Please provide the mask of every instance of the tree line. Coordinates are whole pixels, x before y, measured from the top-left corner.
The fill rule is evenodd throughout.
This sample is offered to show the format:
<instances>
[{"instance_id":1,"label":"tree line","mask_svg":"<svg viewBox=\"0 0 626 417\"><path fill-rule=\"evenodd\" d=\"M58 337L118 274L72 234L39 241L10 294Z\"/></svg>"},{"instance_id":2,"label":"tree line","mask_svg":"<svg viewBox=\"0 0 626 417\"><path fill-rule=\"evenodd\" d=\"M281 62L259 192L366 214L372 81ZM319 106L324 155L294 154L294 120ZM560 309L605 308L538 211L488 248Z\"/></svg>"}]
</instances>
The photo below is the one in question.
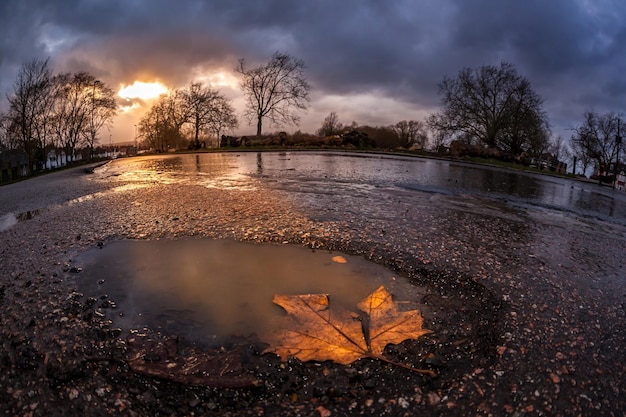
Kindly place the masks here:
<instances>
[{"instance_id":1,"label":"tree line","mask_svg":"<svg viewBox=\"0 0 626 417\"><path fill-rule=\"evenodd\" d=\"M48 151L55 149L63 149L67 159L70 163L74 158L79 147L90 147L92 152L98 140L98 135L101 129L111 122L116 113L115 93L103 82L87 72L53 74L48 60L35 59L22 65L19 71L12 91L7 97L9 106L7 111L0 115L0 150L21 150L25 155L28 174L44 168Z\"/></svg>"},{"instance_id":2,"label":"tree line","mask_svg":"<svg viewBox=\"0 0 626 417\"><path fill-rule=\"evenodd\" d=\"M624 123L620 115L614 112L609 112L604 114L600 114L593 110L587 110L584 115L584 121L575 127L571 142L573 155L577 158L583 168L583 173L589 165L593 164L600 175L610 176L623 167L618 167L621 163L620 154L622 139L621 133Z\"/></svg>"},{"instance_id":3,"label":"tree line","mask_svg":"<svg viewBox=\"0 0 626 417\"><path fill-rule=\"evenodd\" d=\"M158 151L164 152L171 148L180 148L183 143L189 148L199 148L206 145L210 137L214 135L218 141L222 132L232 130L238 126L238 120L230 101L218 91L193 81L189 86L183 89L174 89L163 95L141 120L139 126L141 137L148 146ZM267 63L250 68L244 59L240 59L235 71L241 76L241 87L246 99L244 114L249 123L256 122L257 136L261 136L264 120L277 127L285 123L297 125L300 119L297 111L306 109L309 98L308 94L310 87L304 73L304 62L287 54L276 52Z\"/></svg>"},{"instance_id":4,"label":"tree line","mask_svg":"<svg viewBox=\"0 0 626 417\"><path fill-rule=\"evenodd\" d=\"M499 65L486 65L476 68L462 68L455 77L445 76L438 85L442 109L423 120L402 120L393 125L380 127L359 126L356 122L344 127L335 112L329 113L316 133L319 137L330 136L357 129L374 133L381 147L424 148L429 141L432 148L458 143L494 150L510 155L541 155L549 152L561 159L573 158L586 171L591 164L598 170L609 170L618 161L621 145L620 129L623 124L620 114L612 113L600 114L593 110L587 110L569 141L553 136L541 97L533 88L528 79L519 74L512 64L504 62ZM108 124L115 114L116 104L113 91L104 83L87 73L53 75L47 60L34 60L23 65L16 80L13 93L8 96L9 111L1 116L0 147L11 149L20 148L26 153L30 168L41 164L48 146L61 147L71 156L78 145L96 146L99 130ZM230 101L218 91L193 81L185 88L171 90L159 98L139 123L139 132L146 146L160 151L187 146L192 149L207 146L207 139L238 127L238 121ZM306 79L304 62L284 53L276 52L267 63L251 68L242 58L234 69L241 76L241 86L246 102L244 114L250 124L255 123L257 136L261 136L264 123L279 127L285 124L299 125L299 112L307 110L311 86Z\"/></svg>"},{"instance_id":5,"label":"tree line","mask_svg":"<svg viewBox=\"0 0 626 417\"><path fill-rule=\"evenodd\" d=\"M558 160L574 159L574 171L579 163L584 174L592 163L598 172L617 168L621 144L620 127L623 123L620 115L614 113L600 114L592 110L587 110L581 123L572 129L574 133L568 141L552 134L547 114L543 107L543 99L533 88L529 80L518 73L513 64L503 62L498 65L486 65L476 68L462 68L455 77L445 76L438 85L441 99L441 111L432 114L424 121L404 120L390 126L376 127L360 126L355 122L348 126L343 125L334 111L330 113L316 132L317 136L333 136L353 129L368 130L378 136L380 145L407 148L413 147L424 148L429 141L434 149L457 142L497 151L517 159L521 157L542 156L548 153ZM274 125L298 123L297 112L307 108L309 85L304 74L305 63L288 55L276 52L267 64L249 70L242 59L236 70L242 77L242 86L247 102L246 112L249 122L257 122L257 136L261 135L263 119L268 119Z\"/></svg>"},{"instance_id":6,"label":"tree line","mask_svg":"<svg viewBox=\"0 0 626 417\"><path fill-rule=\"evenodd\" d=\"M568 143L561 137L552 135L547 115L543 107L543 100L533 89L529 80L518 74L513 64L503 62L499 66L487 65L475 69L467 68L461 69L456 77L444 77L439 84L439 93L442 99L442 108L440 112L430 115L427 122L435 138L441 142L458 140L470 144L476 144L489 148L495 148L512 155L541 155L548 152L559 160L573 159L575 170L577 163L581 165L584 174L592 163L598 173L616 169L621 145L620 127L623 123L620 115L612 112L601 114L591 109L585 112L582 122L570 130L574 132Z\"/></svg>"},{"instance_id":7,"label":"tree line","mask_svg":"<svg viewBox=\"0 0 626 417\"><path fill-rule=\"evenodd\" d=\"M529 80L518 74L513 64L503 62L499 66L487 65L476 68L462 68L455 77L445 77L438 85L442 103L441 110L432 114L424 121L403 121L391 126L377 128L379 134L385 130L396 137L394 143L406 148L413 146L424 148L429 141L434 150L456 142L481 148L496 150L512 159L522 156L541 156L548 153L558 161L574 160L574 171L579 164L584 174L591 165L602 176L616 171L619 160L622 138L623 121L620 114L612 112L601 114L591 109L585 112L582 122L571 129L573 133L569 141L552 134L547 115L543 107L543 100L533 89ZM336 134L346 128L338 121L336 113L332 112L326 117L317 133L322 136Z\"/></svg>"},{"instance_id":8,"label":"tree line","mask_svg":"<svg viewBox=\"0 0 626 417\"><path fill-rule=\"evenodd\" d=\"M391 149L398 148L416 148L421 149L426 146L428 139L427 125L422 121L410 120L404 120L400 121L395 124L386 126L363 126L354 121L349 125L345 125L341 123L336 112L331 112L323 121L321 126L316 132L317 136L328 137L337 135L348 134L353 131L358 131L366 134L374 140L378 147Z\"/></svg>"},{"instance_id":9,"label":"tree line","mask_svg":"<svg viewBox=\"0 0 626 417\"><path fill-rule=\"evenodd\" d=\"M171 148L177 149L185 146L191 149L197 149L207 146L208 138L213 135L218 138L223 131L236 128L238 124L234 109L226 97L216 90L197 82L192 82L186 88L170 90L167 94L162 95L141 120L139 124L139 132L146 146L160 152L164 152Z\"/></svg>"}]
</instances>

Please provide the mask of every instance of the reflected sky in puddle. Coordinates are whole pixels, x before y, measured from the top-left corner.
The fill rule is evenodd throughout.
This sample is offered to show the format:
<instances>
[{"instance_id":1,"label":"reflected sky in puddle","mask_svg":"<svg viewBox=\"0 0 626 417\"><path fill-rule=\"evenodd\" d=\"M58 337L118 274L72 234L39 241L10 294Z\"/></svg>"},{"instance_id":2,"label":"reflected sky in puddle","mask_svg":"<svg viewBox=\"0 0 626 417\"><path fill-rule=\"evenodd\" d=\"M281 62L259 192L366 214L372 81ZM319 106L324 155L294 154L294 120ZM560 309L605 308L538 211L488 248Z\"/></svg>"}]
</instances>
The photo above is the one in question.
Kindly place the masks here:
<instances>
[{"instance_id":1,"label":"reflected sky in puddle","mask_svg":"<svg viewBox=\"0 0 626 417\"><path fill-rule=\"evenodd\" d=\"M17 219L16 215L13 213L8 213L8 214L1 216L0 217L0 232L5 230L11 227L16 224L18 220Z\"/></svg>"},{"instance_id":2,"label":"reflected sky in puddle","mask_svg":"<svg viewBox=\"0 0 626 417\"><path fill-rule=\"evenodd\" d=\"M169 185L182 184L193 184L209 188L234 189L243 191L256 189L255 180L247 174L251 169L241 162L240 156L236 154L222 153L205 153L203 154L173 155L164 155L144 157L118 161L114 164L109 164L95 171L98 177L113 181L139 183L148 185L153 184L165 184Z\"/></svg>"},{"instance_id":3,"label":"reflected sky in puddle","mask_svg":"<svg viewBox=\"0 0 626 417\"><path fill-rule=\"evenodd\" d=\"M292 245L261 245L223 240L198 239L173 241L120 241L82 253L74 263L84 269L75 277L78 288L84 295L98 298L100 304L106 303L99 298L104 295L117 304L116 308L102 308L109 318L126 330L146 326L197 341L209 343L225 340L232 336L245 336L264 333L273 329L273 321L284 313L271 302L274 294L328 293L333 305L354 311L357 304L380 285L384 285L392 293L401 294L407 308L414 308L421 297L420 289L386 268L354 256L342 255L348 262L344 264L331 261L338 254L325 251L316 251Z\"/></svg>"},{"instance_id":4,"label":"reflected sky in puddle","mask_svg":"<svg viewBox=\"0 0 626 417\"><path fill-rule=\"evenodd\" d=\"M1 232L10 228L17 224L19 222L33 219L47 209L39 209L37 210L31 210L19 213L8 213L4 215L0 216L0 232Z\"/></svg>"},{"instance_id":5,"label":"reflected sky in puddle","mask_svg":"<svg viewBox=\"0 0 626 417\"><path fill-rule=\"evenodd\" d=\"M348 220L353 216L368 218L389 216L395 222L399 211L385 209L405 205L436 216L445 211L444 223L452 228L464 221L453 214L470 212L482 216L515 218L529 209L561 214L574 213L626 224L626 194L589 183L453 162L396 156L309 152L269 153L243 152L153 156L116 161L97 171L96 178L111 182L121 191L157 184L183 184L245 191L271 189L281 198L292 199L302 205L312 218ZM121 241L82 254L76 262L84 271L75 277L80 291L97 298L105 294L118 305L116 309L103 308L107 316L126 329L147 326L202 342L220 341L235 335L248 335L271 330L273 320L283 312L271 302L273 294L329 293L332 303L354 311L357 303L382 283L393 293L411 296L408 307L422 309L418 302L421 289L408 284L404 278L396 279L393 273L380 266L355 257L347 257L348 264L333 263L331 253L290 246L259 245L207 240L182 241Z\"/></svg>"},{"instance_id":6,"label":"reflected sky in puddle","mask_svg":"<svg viewBox=\"0 0 626 417\"><path fill-rule=\"evenodd\" d=\"M380 191L436 194L462 198L469 195L500 199L515 207L533 207L571 212L626 224L626 193L592 183L466 163L403 156L334 152L243 152L239 153L211 153L151 156L117 161L98 170L96 176L107 181L120 181L137 184L190 184L213 188L237 190L256 190L266 187L283 190L293 195L340 195L346 198L355 197L378 198Z\"/></svg>"},{"instance_id":7,"label":"reflected sky in puddle","mask_svg":"<svg viewBox=\"0 0 626 417\"><path fill-rule=\"evenodd\" d=\"M32 219L37 216L51 209L65 205L71 206L72 205L79 204L102 197L108 193L122 193L148 187L148 184L138 183L130 183L114 187L107 191L103 191L90 194L86 194L75 198L70 199L61 204L55 204L39 209L16 213L11 212L0 216L0 232L4 231L14 226L19 222Z\"/></svg>"}]
</instances>

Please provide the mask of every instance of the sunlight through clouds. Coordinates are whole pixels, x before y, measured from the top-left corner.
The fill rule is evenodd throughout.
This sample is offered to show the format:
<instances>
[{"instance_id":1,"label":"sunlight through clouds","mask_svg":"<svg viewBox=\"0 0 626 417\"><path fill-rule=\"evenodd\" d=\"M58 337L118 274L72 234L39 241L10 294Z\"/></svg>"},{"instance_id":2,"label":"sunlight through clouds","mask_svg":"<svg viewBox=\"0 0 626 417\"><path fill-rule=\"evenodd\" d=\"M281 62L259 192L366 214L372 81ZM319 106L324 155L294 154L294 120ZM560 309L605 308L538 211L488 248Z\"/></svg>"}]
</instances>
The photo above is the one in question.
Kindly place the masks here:
<instances>
[{"instance_id":1,"label":"sunlight through clouds","mask_svg":"<svg viewBox=\"0 0 626 417\"><path fill-rule=\"evenodd\" d=\"M223 92L240 115L245 112L245 100L236 69L239 59L245 59L252 67L263 64L276 51L286 52L305 62L307 79L312 88L312 100L297 129L314 133L328 114L335 111L343 122L386 126L402 120L416 120L436 111L442 103L437 88L443 77L453 75L463 68L510 62L529 80L544 100L554 133L568 138L585 109L621 112L626 94L622 73L626 65L626 54L621 53L626 15L626 2L615 0L578 0L509 2L466 0L443 0L435 3L422 0L398 0L391 5L374 2L256 2L252 0L199 2L160 2L137 0L129 2L57 1L44 0L0 1L0 97L11 92L21 63L48 56L55 73L89 72L116 90L119 110L140 119L162 92L198 82ZM252 127L242 120L239 133L247 135ZM119 131L134 133L134 119L130 126L120 126ZM8 108L7 100L0 100L0 113Z\"/></svg>"},{"instance_id":2,"label":"sunlight through clouds","mask_svg":"<svg viewBox=\"0 0 626 417\"><path fill-rule=\"evenodd\" d=\"M148 83L139 81L135 81L132 85L125 86L123 83L117 95L122 98L129 99L137 98L142 99L148 99L155 98L167 92L167 88L161 82L154 82Z\"/></svg>"},{"instance_id":3,"label":"sunlight through clouds","mask_svg":"<svg viewBox=\"0 0 626 417\"><path fill-rule=\"evenodd\" d=\"M214 88L225 88L235 90L239 90L240 80L234 73L220 69L214 69L216 70L209 69L203 66L196 66L191 71L191 77L194 82L199 82L210 86Z\"/></svg>"}]
</instances>

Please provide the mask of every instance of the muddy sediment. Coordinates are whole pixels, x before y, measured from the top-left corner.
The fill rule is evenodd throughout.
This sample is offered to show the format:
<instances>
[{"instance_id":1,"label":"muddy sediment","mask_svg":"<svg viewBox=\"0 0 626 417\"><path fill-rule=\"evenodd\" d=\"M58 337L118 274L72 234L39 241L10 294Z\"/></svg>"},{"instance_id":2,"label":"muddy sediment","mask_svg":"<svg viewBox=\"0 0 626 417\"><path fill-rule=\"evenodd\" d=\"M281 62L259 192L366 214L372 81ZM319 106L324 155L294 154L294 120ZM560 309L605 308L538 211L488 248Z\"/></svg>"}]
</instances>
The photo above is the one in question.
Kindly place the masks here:
<instances>
[{"instance_id":1,"label":"muddy sediment","mask_svg":"<svg viewBox=\"0 0 626 417\"><path fill-rule=\"evenodd\" d=\"M0 214L35 212L0 232L0 369L0 410L7 415L358 415L362 414L417 415L622 415L626 405L626 372L622 349L626 342L625 227L607 222L548 210L512 209L496 200L468 197L463 199L427 194L395 195L387 192L344 200L338 195L308 197L275 188L259 187L244 190L211 188L184 184L155 184L137 189L91 180L82 170L74 175L59 173L0 188ZM100 313L114 306L78 292L74 277L82 273L75 259L83 251L127 239L182 239L207 237L259 243L288 244L361 256L389 268L428 291L420 300L428 307L424 326L434 332L417 340L389 346L384 354L392 360L436 372L436 378L371 359L362 359L348 366L292 360L284 363L271 354L261 355L264 346L259 340L235 339L215 351L155 328L137 329L128 335ZM164 358L183 364L209 357L233 364L221 381L209 365L193 378L174 378L159 370Z\"/></svg>"}]
</instances>

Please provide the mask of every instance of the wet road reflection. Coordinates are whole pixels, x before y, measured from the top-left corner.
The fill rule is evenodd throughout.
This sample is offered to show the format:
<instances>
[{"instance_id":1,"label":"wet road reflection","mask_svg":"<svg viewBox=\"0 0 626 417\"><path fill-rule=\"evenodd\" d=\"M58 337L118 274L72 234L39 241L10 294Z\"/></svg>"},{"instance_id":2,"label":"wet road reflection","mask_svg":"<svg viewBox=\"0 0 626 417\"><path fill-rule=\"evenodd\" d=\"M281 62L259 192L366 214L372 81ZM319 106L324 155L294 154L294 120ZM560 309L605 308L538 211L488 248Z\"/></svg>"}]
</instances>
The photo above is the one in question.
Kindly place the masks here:
<instances>
[{"instance_id":1,"label":"wet road reflection","mask_svg":"<svg viewBox=\"0 0 626 417\"><path fill-rule=\"evenodd\" d=\"M501 242L523 246L536 238L527 226L547 213L560 217L575 214L626 224L625 194L594 184L455 162L387 155L323 152L240 152L155 156L118 160L96 171L94 179L104 181L114 190L130 190L164 184L217 189L264 195L294 203L310 221L335 223L341 231L349 230L354 245L362 248L393 243L390 234L396 234L396 250L427 263L436 256L440 264L458 264L468 250L476 250L486 263L498 261L491 254L498 251ZM235 245L231 242L199 240L170 241L122 241L83 254L77 261L84 270L80 277L80 289L85 295L99 297L104 294L117 303L118 310L107 310L109 314L124 313L124 317L112 317L125 328L133 328L145 325L204 342L263 331L281 311L270 302L275 293L329 293L336 303L350 309L380 284L391 287L399 281L407 285L406 279L394 280L392 272L360 257L349 259L348 266L332 264L329 253L282 245ZM418 295L420 291L412 286L396 293ZM553 236L546 250L560 251L567 245L553 245ZM442 239L435 248L428 245L438 238ZM571 258L569 254L555 255L559 259Z\"/></svg>"},{"instance_id":2,"label":"wet road reflection","mask_svg":"<svg viewBox=\"0 0 626 417\"><path fill-rule=\"evenodd\" d=\"M245 190L264 186L299 194L357 196L363 197L382 190L396 192L401 191L463 197L469 195L497 199L515 207L530 207L563 211L626 224L626 193L592 183L463 163L401 156L351 153L319 152L270 152L264 153L243 152L239 153L216 153L160 156L121 160L97 171L100 178L143 184L193 184L206 187Z\"/></svg>"},{"instance_id":3,"label":"wet road reflection","mask_svg":"<svg viewBox=\"0 0 626 417\"><path fill-rule=\"evenodd\" d=\"M120 160L96 170L96 178L147 185L154 184L192 184L211 188L254 189L255 185L249 176L251 172L248 158L241 159L238 155L225 153L214 154L162 155Z\"/></svg>"}]
</instances>

